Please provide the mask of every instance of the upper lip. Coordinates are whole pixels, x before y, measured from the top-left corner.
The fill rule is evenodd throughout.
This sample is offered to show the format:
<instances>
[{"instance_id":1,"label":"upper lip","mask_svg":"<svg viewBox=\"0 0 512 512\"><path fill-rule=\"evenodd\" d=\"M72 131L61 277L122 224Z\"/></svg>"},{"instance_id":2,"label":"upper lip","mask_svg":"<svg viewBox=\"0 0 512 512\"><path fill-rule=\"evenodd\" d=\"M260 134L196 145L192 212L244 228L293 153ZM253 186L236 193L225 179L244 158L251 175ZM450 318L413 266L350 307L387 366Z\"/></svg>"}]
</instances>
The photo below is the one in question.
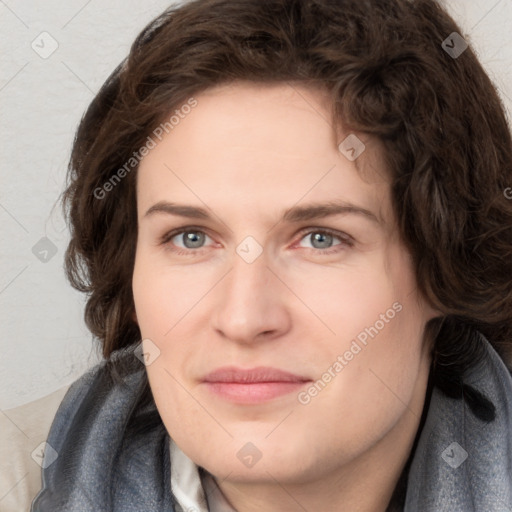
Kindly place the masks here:
<instances>
[{"instance_id":1,"label":"upper lip","mask_svg":"<svg viewBox=\"0 0 512 512\"><path fill-rule=\"evenodd\" d=\"M238 383L251 383L274 382L303 382L310 381L311 379L282 370L269 367L258 367L250 369L245 369L234 367L223 367L215 370L204 377L203 382Z\"/></svg>"}]
</instances>

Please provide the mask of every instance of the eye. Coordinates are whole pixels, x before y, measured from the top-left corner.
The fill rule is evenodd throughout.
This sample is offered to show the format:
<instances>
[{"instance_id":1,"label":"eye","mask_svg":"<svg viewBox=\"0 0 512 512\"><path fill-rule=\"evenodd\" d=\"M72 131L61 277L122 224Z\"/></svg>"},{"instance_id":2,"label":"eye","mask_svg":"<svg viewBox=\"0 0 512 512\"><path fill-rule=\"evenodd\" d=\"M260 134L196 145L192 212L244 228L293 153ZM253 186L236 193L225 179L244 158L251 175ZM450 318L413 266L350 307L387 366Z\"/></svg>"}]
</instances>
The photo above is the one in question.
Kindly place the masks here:
<instances>
[{"instance_id":1,"label":"eye","mask_svg":"<svg viewBox=\"0 0 512 512\"><path fill-rule=\"evenodd\" d=\"M337 252L344 248L353 246L354 240L347 234L323 228L316 228L314 229L309 229L305 234L304 232L299 244L300 247L308 247L303 245L302 241L305 240L310 242L313 250L316 250L324 254L329 254ZM333 243L336 239L340 243Z\"/></svg>"},{"instance_id":2,"label":"eye","mask_svg":"<svg viewBox=\"0 0 512 512\"><path fill-rule=\"evenodd\" d=\"M201 252L197 250L202 249L204 244L207 239L211 239L205 232L200 229L191 227L185 229L183 228L171 231L165 234L160 240L160 244L165 246L167 250L175 252L179 254L187 254Z\"/></svg>"}]
</instances>

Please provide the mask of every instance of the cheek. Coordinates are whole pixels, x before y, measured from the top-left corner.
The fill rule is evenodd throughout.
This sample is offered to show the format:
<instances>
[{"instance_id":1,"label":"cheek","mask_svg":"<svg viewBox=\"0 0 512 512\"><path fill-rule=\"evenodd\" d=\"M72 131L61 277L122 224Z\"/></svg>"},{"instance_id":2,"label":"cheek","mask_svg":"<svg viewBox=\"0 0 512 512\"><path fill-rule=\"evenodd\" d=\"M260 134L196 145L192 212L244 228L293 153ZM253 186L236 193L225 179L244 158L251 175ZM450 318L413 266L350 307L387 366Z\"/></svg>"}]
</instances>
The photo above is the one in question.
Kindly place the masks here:
<instances>
[{"instance_id":1,"label":"cheek","mask_svg":"<svg viewBox=\"0 0 512 512\"><path fill-rule=\"evenodd\" d=\"M196 419L205 416L192 397L190 391L185 389L186 383L186 369L191 367L194 354L202 352L196 345L196 339L192 332L184 332L191 324L187 322L194 306L208 290L207 284L196 275L191 279L191 272L177 270L158 263L142 250L137 253L133 274L132 287L137 318L142 338L151 340L157 347L158 355L146 368L147 373L152 392L157 408L169 432L180 438L180 433L195 431Z\"/></svg>"},{"instance_id":2,"label":"cheek","mask_svg":"<svg viewBox=\"0 0 512 512\"><path fill-rule=\"evenodd\" d=\"M165 254L151 255L146 250L138 248L133 273L132 287L137 318L143 336L163 340L169 338L175 326L185 317L207 292L211 285L207 275L199 269L185 266L179 268L165 264Z\"/></svg>"},{"instance_id":3,"label":"cheek","mask_svg":"<svg viewBox=\"0 0 512 512\"><path fill-rule=\"evenodd\" d=\"M309 309L303 316L318 326L318 338L323 338L326 345L341 349L360 333L380 320L380 315L391 309L390 314L394 314L393 305L399 299L396 287L384 267L381 254L377 252L365 257L364 264L336 266L311 265L298 272L289 273L285 278L296 295Z\"/></svg>"},{"instance_id":4,"label":"cheek","mask_svg":"<svg viewBox=\"0 0 512 512\"><path fill-rule=\"evenodd\" d=\"M379 441L403 418L410 422L412 415L421 416L421 408L417 406L414 397L418 377L421 371L421 331L415 321L416 317L409 317L405 307L379 331L368 335L366 345L353 338L352 342L340 341L339 350L332 350L318 377L323 382L326 376L330 381L316 395L309 404L304 406L305 422L311 418L319 418L312 421L312 430L319 429L330 442L328 447L318 440L317 450L325 449L326 460L335 453L340 460L349 459L359 452ZM343 368L334 378L330 378L327 372L337 360L338 356L342 356Z\"/></svg>"},{"instance_id":5,"label":"cheek","mask_svg":"<svg viewBox=\"0 0 512 512\"><path fill-rule=\"evenodd\" d=\"M390 253L391 265L380 255L363 268L345 268L338 279L322 279L325 284L323 290L316 284L318 280L307 280L310 286L312 303L316 304L318 314L334 334L318 337L317 352L321 354L323 366L319 369L318 379L324 375L329 382L308 407L322 411L329 411L329 423L342 429L347 437L371 439L390 428L407 409L406 404L410 403L424 354L422 343L425 313L418 300L413 270L406 256L400 252L394 254ZM337 375L331 380L328 374L329 368Z\"/></svg>"}]
</instances>

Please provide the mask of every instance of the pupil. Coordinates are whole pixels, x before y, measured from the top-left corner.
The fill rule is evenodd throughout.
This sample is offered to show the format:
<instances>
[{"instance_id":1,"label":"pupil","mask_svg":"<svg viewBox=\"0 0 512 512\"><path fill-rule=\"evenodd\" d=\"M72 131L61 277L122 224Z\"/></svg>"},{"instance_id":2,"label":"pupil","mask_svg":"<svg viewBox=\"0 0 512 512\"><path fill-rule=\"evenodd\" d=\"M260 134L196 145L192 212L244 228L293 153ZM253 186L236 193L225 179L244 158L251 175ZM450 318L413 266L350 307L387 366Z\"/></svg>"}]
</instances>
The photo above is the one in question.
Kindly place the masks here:
<instances>
[{"instance_id":1,"label":"pupil","mask_svg":"<svg viewBox=\"0 0 512 512\"><path fill-rule=\"evenodd\" d=\"M313 246L317 248L326 248L325 244L327 243L327 247L329 245L332 239L332 236L328 234L317 233L313 235ZM320 243L320 245L324 244L324 245L320 247L316 247L315 245L316 241Z\"/></svg>"},{"instance_id":2,"label":"pupil","mask_svg":"<svg viewBox=\"0 0 512 512\"><path fill-rule=\"evenodd\" d=\"M185 235L185 246L189 248L196 248L200 246L201 244L203 235L195 232L190 232ZM189 243L191 244L193 245L189 245Z\"/></svg>"}]
</instances>

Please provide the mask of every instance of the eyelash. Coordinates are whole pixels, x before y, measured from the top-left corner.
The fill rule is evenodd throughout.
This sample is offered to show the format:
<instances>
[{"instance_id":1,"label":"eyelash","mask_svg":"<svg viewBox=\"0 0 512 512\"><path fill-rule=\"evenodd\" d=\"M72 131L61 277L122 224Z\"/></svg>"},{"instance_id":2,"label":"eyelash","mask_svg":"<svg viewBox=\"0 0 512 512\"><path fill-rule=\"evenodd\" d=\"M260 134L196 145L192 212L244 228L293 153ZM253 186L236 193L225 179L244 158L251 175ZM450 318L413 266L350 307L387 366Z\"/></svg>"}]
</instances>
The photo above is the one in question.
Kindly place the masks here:
<instances>
[{"instance_id":1,"label":"eyelash","mask_svg":"<svg viewBox=\"0 0 512 512\"><path fill-rule=\"evenodd\" d=\"M354 239L347 234L326 228L306 228L299 232L300 237L299 242L306 236L315 233L320 233L324 235L329 235L339 239L341 243L336 245L332 248L326 249L304 248L325 255L329 255L339 252L339 247L352 247L354 244ZM172 248L168 242L177 235L189 232L202 233L209 236L202 228L191 226L187 226L169 231L160 238L159 245L165 246L165 250L172 252L178 255L182 255L187 256L200 254L204 248L184 250L180 248Z\"/></svg>"}]
</instances>

